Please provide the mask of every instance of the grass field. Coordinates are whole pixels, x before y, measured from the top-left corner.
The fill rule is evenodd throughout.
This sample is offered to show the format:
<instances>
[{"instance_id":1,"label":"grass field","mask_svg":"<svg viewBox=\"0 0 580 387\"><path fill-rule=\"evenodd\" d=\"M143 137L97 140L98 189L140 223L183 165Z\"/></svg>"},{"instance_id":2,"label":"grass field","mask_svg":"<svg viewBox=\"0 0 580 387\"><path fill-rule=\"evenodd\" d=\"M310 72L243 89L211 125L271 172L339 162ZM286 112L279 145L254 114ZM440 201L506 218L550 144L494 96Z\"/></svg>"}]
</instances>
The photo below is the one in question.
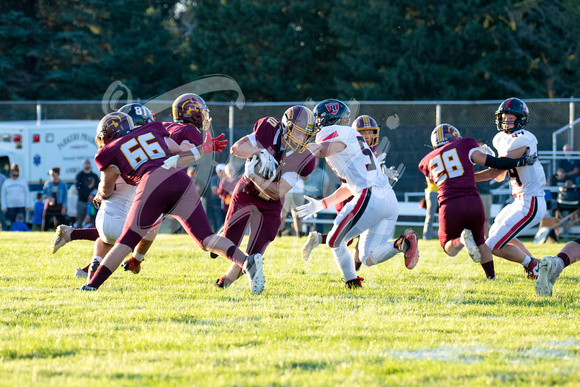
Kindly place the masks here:
<instances>
[{"instance_id":1,"label":"grass field","mask_svg":"<svg viewBox=\"0 0 580 387\"><path fill-rule=\"evenodd\" d=\"M224 259L212 260L183 235L159 235L138 276L118 270L98 292L78 292L82 280L73 277L74 269L87 263L92 251L90 242L72 242L53 256L48 250L51 233L0 233L0 385L197 385L201 386L258 385L359 386L390 385L580 385L580 300L578 296L580 264L565 269L550 299L536 297L533 282L524 278L522 267L496 258L497 282L486 282L482 269L463 252L456 258L445 257L436 241L420 242L421 260L412 272L404 267L401 255L377 267L362 269L360 275L366 278L363 289L346 291L328 248L319 247L308 262L302 262L297 251L305 239L286 237L276 240L268 249L265 262L266 288L260 296L251 295L245 277L224 291L213 288L213 284L229 264ZM556 254L564 244L527 244L536 257Z\"/></svg>"}]
</instances>

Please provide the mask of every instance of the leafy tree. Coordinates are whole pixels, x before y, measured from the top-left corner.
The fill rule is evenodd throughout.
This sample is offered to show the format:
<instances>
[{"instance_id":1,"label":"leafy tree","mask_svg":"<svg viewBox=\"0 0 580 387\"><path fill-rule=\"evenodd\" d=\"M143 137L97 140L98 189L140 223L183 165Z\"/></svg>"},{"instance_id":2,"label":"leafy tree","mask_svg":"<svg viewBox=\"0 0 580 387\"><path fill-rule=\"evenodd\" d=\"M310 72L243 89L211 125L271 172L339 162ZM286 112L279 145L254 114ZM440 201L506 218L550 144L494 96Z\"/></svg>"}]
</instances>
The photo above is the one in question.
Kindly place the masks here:
<instances>
[{"instance_id":1,"label":"leafy tree","mask_svg":"<svg viewBox=\"0 0 580 387\"><path fill-rule=\"evenodd\" d=\"M54 99L81 98L99 99L112 81L121 80L132 90L134 95L146 98L163 92L181 83L180 77L175 78L175 74L179 74L179 64L173 52L173 38L163 24L169 17L169 9L174 5L154 1L125 0L82 2L75 0L61 0L41 8L41 14L52 36L51 42L47 49L48 54L46 79L48 86L41 93L41 98Z\"/></svg>"},{"instance_id":2,"label":"leafy tree","mask_svg":"<svg viewBox=\"0 0 580 387\"><path fill-rule=\"evenodd\" d=\"M25 6L18 9L14 9L0 15L0 72L2 76L0 80L0 99L7 100L34 99L36 90L43 86L42 75L40 69L40 62L42 58L42 26L34 19L29 16Z\"/></svg>"},{"instance_id":3,"label":"leafy tree","mask_svg":"<svg viewBox=\"0 0 580 387\"><path fill-rule=\"evenodd\" d=\"M529 1L514 4L496 1L484 4L476 0L463 2L419 1L391 4L384 2L364 2L354 0L343 2L343 9L336 7L330 20L332 30L338 34L341 46L348 49L341 53L340 59L354 79L342 79L338 85L360 99L495 99L510 95L525 97L562 97L577 93L579 44L576 37L580 34L580 12L577 5L560 1L551 2ZM356 16L348 8L357 10Z\"/></svg>"},{"instance_id":4,"label":"leafy tree","mask_svg":"<svg viewBox=\"0 0 580 387\"><path fill-rule=\"evenodd\" d=\"M192 52L199 54L194 58L192 76L216 73L226 74L237 80L249 100L257 101L270 100L299 100L324 94L334 95L333 80L339 75L334 61L335 43L328 33L325 18L329 13L330 4L317 8L313 6L314 2L304 1L274 1L265 3L248 0L214 1L199 2L195 6L195 30L191 40Z\"/></svg>"},{"instance_id":5,"label":"leafy tree","mask_svg":"<svg viewBox=\"0 0 580 387\"><path fill-rule=\"evenodd\" d=\"M99 99L110 83L118 79L128 85L134 96L147 99L202 76L221 73L235 78L249 101L281 101L329 98L372 100L389 99L410 100L495 99L514 94L523 98L542 97L565 97L579 94L580 50L580 7L576 0L557 0L549 2L534 0L513 2L471 0L452 2L419 0L399 2L348 0L314 1L310 0L261 2L253 0L5 0L5 11L0 17L0 99ZM229 98L221 92L215 99Z\"/></svg>"}]
</instances>

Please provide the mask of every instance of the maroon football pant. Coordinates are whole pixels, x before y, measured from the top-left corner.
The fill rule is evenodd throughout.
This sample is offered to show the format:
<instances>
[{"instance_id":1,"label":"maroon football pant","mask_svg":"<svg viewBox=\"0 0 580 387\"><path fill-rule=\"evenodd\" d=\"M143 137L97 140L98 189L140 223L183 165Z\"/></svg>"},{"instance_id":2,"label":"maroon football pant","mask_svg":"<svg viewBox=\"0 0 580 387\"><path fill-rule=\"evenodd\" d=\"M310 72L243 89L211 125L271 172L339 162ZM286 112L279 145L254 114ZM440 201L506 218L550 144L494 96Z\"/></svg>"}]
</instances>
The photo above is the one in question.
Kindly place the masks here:
<instances>
[{"instance_id":1,"label":"maroon football pant","mask_svg":"<svg viewBox=\"0 0 580 387\"><path fill-rule=\"evenodd\" d=\"M444 247L447 242L460 237L463 230L467 229L471 230L475 241L478 246L485 243L484 231L485 213L482 202L479 196L467 196L457 198L449 199L440 204L439 213L439 229L438 234L441 245Z\"/></svg>"},{"instance_id":2,"label":"maroon football pant","mask_svg":"<svg viewBox=\"0 0 580 387\"><path fill-rule=\"evenodd\" d=\"M135 197L124 226L123 233L116 242L129 246L133 249L152 227L161 214L171 214L181 223L185 231L203 248L202 241L207 237L213 234L206 214L201 203L199 195L192 181L182 168L173 168L169 170L159 168L144 176L138 186Z\"/></svg>"},{"instance_id":3,"label":"maroon football pant","mask_svg":"<svg viewBox=\"0 0 580 387\"><path fill-rule=\"evenodd\" d=\"M231 202L227 214L223 230L223 236L231 240L235 245L239 247L249 223L250 226L249 240L246 252L249 255L257 253L263 254L268 246L275 238L281 222L281 213L283 202L282 200L272 201L266 201L245 192L242 186L239 183L232 196Z\"/></svg>"}]
</instances>

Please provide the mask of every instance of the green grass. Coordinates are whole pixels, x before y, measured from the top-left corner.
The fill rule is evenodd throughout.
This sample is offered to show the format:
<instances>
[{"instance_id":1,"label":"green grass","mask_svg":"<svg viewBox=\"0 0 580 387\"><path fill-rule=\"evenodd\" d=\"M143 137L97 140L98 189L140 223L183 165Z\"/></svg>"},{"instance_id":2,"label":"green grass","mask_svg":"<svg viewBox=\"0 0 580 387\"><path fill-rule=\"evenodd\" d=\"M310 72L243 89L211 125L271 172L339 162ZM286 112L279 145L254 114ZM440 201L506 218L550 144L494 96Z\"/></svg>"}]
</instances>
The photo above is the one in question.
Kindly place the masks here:
<instances>
[{"instance_id":1,"label":"green grass","mask_svg":"<svg viewBox=\"0 0 580 387\"><path fill-rule=\"evenodd\" d=\"M159 235L139 275L117 271L98 292L78 292L82 280L73 277L74 268L85 265L92 253L91 242L72 242L53 256L47 251L51 233L0 233L0 385L192 385L207 386L252 385L366 386L381 385L580 385L580 302L578 297L580 264L565 269L550 299L536 297L532 281L524 279L522 267L496 258L497 282L486 282L482 269L463 252L453 259L444 255L436 241L420 242L421 260L413 271L405 269L400 255L374 268L363 268L364 288L356 291L346 290L328 248L319 247L307 263L297 255L303 239L287 237L276 240L266 251L266 288L260 296L251 295L245 276L225 291L212 288L215 281L229 265L225 259L212 260L185 235ZM526 244L537 257L556 254L564 244Z\"/></svg>"}]
</instances>

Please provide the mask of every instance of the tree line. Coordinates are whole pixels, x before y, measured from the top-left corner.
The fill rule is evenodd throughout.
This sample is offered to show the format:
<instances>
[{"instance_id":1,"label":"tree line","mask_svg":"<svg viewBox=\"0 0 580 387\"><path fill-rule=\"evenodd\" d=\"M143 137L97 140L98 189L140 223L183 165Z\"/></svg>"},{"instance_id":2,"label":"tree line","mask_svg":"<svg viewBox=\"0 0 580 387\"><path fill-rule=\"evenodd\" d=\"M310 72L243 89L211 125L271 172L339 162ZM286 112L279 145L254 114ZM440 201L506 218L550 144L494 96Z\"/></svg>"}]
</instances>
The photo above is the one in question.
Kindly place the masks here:
<instances>
[{"instance_id":1,"label":"tree line","mask_svg":"<svg viewBox=\"0 0 580 387\"><path fill-rule=\"evenodd\" d=\"M145 100L209 74L225 74L237 81L248 101L285 101L318 100L331 97L364 100L468 100L501 99L511 96L523 98L561 98L580 95L580 4L575 0L507 0L447 2L439 0L389 1L332 0L326 1L182 0L6 0L0 22L0 100L98 100L113 81L120 80L131 89L135 97ZM205 97L210 100L229 100L236 97L220 91Z\"/></svg>"}]
</instances>

